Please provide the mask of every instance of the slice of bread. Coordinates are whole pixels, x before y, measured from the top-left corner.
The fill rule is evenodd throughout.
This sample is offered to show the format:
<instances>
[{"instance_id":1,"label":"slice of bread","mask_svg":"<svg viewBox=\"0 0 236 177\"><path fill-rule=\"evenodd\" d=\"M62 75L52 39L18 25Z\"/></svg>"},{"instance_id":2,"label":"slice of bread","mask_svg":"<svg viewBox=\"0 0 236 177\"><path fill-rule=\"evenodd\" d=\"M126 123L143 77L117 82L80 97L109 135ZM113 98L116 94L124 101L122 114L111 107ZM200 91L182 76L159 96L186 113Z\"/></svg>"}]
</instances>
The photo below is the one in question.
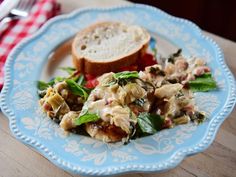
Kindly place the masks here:
<instances>
[{"instance_id":1,"label":"slice of bread","mask_svg":"<svg viewBox=\"0 0 236 177\"><path fill-rule=\"evenodd\" d=\"M115 71L119 71L120 67L132 65L137 62L138 58L143 54L148 46L149 41L150 37L149 33L144 29L138 26L129 26L125 24L117 22L101 22L88 27L78 33L74 39L72 45L72 49L73 63L80 72L98 75L102 74L106 72Z\"/></svg>"}]
</instances>

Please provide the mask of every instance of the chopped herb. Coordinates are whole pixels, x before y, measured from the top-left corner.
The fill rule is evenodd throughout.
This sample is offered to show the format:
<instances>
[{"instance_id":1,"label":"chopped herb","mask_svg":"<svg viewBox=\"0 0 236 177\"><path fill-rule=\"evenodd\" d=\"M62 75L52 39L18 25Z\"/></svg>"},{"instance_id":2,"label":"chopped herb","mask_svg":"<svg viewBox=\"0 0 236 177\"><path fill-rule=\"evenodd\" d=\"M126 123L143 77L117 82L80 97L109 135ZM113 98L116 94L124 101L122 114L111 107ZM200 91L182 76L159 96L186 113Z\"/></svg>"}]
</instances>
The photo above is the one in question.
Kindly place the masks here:
<instances>
[{"instance_id":1,"label":"chopped herb","mask_svg":"<svg viewBox=\"0 0 236 177\"><path fill-rule=\"evenodd\" d=\"M172 55L175 57L181 56L179 55L182 53L182 49L178 49L178 51Z\"/></svg>"},{"instance_id":2,"label":"chopped herb","mask_svg":"<svg viewBox=\"0 0 236 177\"><path fill-rule=\"evenodd\" d=\"M88 94L84 88L80 85L76 83L73 79L67 79L66 82L70 90L74 95L78 95L84 98L85 101L88 97Z\"/></svg>"},{"instance_id":3,"label":"chopped herb","mask_svg":"<svg viewBox=\"0 0 236 177\"><path fill-rule=\"evenodd\" d=\"M156 68L152 67L150 67L150 73L155 74L157 70Z\"/></svg>"},{"instance_id":4,"label":"chopped herb","mask_svg":"<svg viewBox=\"0 0 236 177\"><path fill-rule=\"evenodd\" d=\"M167 81L172 84L178 83L179 82L177 78L168 78Z\"/></svg>"},{"instance_id":5,"label":"chopped herb","mask_svg":"<svg viewBox=\"0 0 236 177\"><path fill-rule=\"evenodd\" d=\"M191 121L198 123L202 123L205 119L205 115L202 113L197 111L190 117L191 119Z\"/></svg>"},{"instance_id":6,"label":"chopped herb","mask_svg":"<svg viewBox=\"0 0 236 177\"><path fill-rule=\"evenodd\" d=\"M152 134L156 133L157 131L161 130L164 122L164 120L160 115L147 113L146 112L144 113L140 113L138 117L137 116L138 124L138 125L143 135Z\"/></svg>"},{"instance_id":7,"label":"chopped herb","mask_svg":"<svg viewBox=\"0 0 236 177\"><path fill-rule=\"evenodd\" d=\"M75 124L78 126L82 125L82 124L90 122L94 122L100 119L100 118L97 114L93 114L86 112L88 113L83 114L83 115L78 117L78 118L75 119Z\"/></svg>"},{"instance_id":8,"label":"chopped herb","mask_svg":"<svg viewBox=\"0 0 236 177\"><path fill-rule=\"evenodd\" d=\"M192 81L188 81L190 82L188 84L190 88L193 92L206 92L211 90L215 90L217 87L216 81L213 78L211 74L212 73L206 73L200 76L196 77L196 79Z\"/></svg>"},{"instance_id":9,"label":"chopped herb","mask_svg":"<svg viewBox=\"0 0 236 177\"><path fill-rule=\"evenodd\" d=\"M184 95L182 91L180 91L174 96L177 98L183 97Z\"/></svg>"},{"instance_id":10,"label":"chopped herb","mask_svg":"<svg viewBox=\"0 0 236 177\"><path fill-rule=\"evenodd\" d=\"M136 99L134 102L135 104L141 107L143 107L145 103L145 102L144 98L138 98L140 99Z\"/></svg>"},{"instance_id":11,"label":"chopped herb","mask_svg":"<svg viewBox=\"0 0 236 177\"><path fill-rule=\"evenodd\" d=\"M181 55L182 51L182 49L177 49L179 50L175 53L171 54L168 58L168 62L173 63L174 65L175 61L175 58Z\"/></svg>"},{"instance_id":12,"label":"chopped herb","mask_svg":"<svg viewBox=\"0 0 236 177\"><path fill-rule=\"evenodd\" d=\"M122 79L118 80L117 84L118 82L118 85L123 86L124 86L130 81L127 79Z\"/></svg>"},{"instance_id":13,"label":"chopped herb","mask_svg":"<svg viewBox=\"0 0 236 177\"><path fill-rule=\"evenodd\" d=\"M156 67L150 67L150 73L156 75L166 76L165 75L165 73L162 69L161 71L158 67L154 68Z\"/></svg>"},{"instance_id":14,"label":"chopped herb","mask_svg":"<svg viewBox=\"0 0 236 177\"><path fill-rule=\"evenodd\" d=\"M65 71L69 74L71 75L72 74L76 71L76 69L71 67L60 67L61 70Z\"/></svg>"}]
</instances>

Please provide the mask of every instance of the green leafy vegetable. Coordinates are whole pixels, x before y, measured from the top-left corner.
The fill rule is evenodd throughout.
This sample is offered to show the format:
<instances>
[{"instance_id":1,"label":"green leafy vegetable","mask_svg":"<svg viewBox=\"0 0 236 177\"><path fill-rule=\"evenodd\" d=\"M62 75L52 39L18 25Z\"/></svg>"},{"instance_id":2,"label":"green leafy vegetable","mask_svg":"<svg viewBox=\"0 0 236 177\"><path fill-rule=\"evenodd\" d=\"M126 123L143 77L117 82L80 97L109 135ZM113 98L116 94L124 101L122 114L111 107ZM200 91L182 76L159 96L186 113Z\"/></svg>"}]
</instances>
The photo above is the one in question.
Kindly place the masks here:
<instances>
[{"instance_id":1,"label":"green leafy vegetable","mask_svg":"<svg viewBox=\"0 0 236 177\"><path fill-rule=\"evenodd\" d=\"M42 81L38 81L37 84L37 88L40 90L44 90L46 89L51 85L47 83Z\"/></svg>"},{"instance_id":2,"label":"green leafy vegetable","mask_svg":"<svg viewBox=\"0 0 236 177\"><path fill-rule=\"evenodd\" d=\"M194 92L204 92L216 89L217 87L216 81L213 78L211 74L212 73L206 73L200 76L196 77L196 79L192 81L189 81L188 86L189 84L190 89Z\"/></svg>"},{"instance_id":3,"label":"green leafy vegetable","mask_svg":"<svg viewBox=\"0 0 236 177\"><path fill-rule=\"evenodd\" d=\"M106 84L106 86L110 86L115 84L118 83L118 84L123 86L124 85L125 85L133 79L138 78L138 72L136 71L125 71L123 72L115 73L113 76L115 80L111 81L111 82Z\"/></svg>"},{"instance_id":4,"label":"green leafy vegetable","mask_svg":"<svg viewBox=\"0 0 236 177\"><path fill-rule=\"evenodd\" d=\"M82 124L90 122L94 122L100 119L100 117L96 114L91 114L87 112L88 113L82 114L84 115L77 117L79 118L75 119L75 124L78 126L82 125Z\"/></svg>"},{"instance_id":5,"label":"green leafy vegetable","mask_svg":"<svg viewBox=\"0 0 236 177\"><path fill-rule=\"evenodd\" d=\"M74 95L78 95L82 97L86 100L88 98L88 94L82 86L77 83L72 79L67 79L66 82L69 88Z\"/></svg>"},{"instance_id":6,"label":"green leafy vegetable","mask_svg":"<svg viewBox=\"0 0 236 177\"><path fill-rule=\"evenodd\" d=\"M54 81L51 81L47 83L42 81L38 81L37 83L37 87L40 91L45 90L50 86L52 86L54 83Z\"/></svg>"},{"instance_id":7,"label":"green leafy vegetable","mask_svg":"<svg viewBox=\"0 0 236 177\"><path fill-rule=\"evenodd\" d=\"M84 75L81 74L76 81L79 85L83 85L85 81Z\"/></svg>"},{"instance_id":8,"label":"green leafy vegetable","mask_svg":"<svg viewBox=\"0 0 236 177\"><path fill-rule=\"evenodd\" d=\"M37 83L38 93L39 97L42 98L46 95L46 91L48 87L52 86L57 82L58 82L63 78L58 77L57 78L51 79L51 81L47 83L47 82L42 81L38 81Z\"/></svg>"},{"instance_id":9,"label":"green leafy vegetable","mask_svg":"<svg viewBox=\"0 0 236 177\"><path fill-rule=\"evenodd\" d=\"M123 79L129 79L138 78L138 72L136 71L126 71L122 72L116 73L114 75L114 78L118 80Z\"/></svg>"},{"instance_id":10,"label":"green leafy vegetable","mask_svg":"<svg viewBox=\"0 0 236 177\"><path fill-rule=\"evenodd\" d=\"M61 77L56 77L51 81L55 83L54 84L58 82L61 82L65 80L65 78Z\"/></svg>"},{"instance_id":11,"label":"green leafy vegetable","mask_svg":"<svg viewBox=\"0 0 236 177\"><path fill-rule=\"evenodd\" d=\"M129 82L133 79L139 78L138 77L138 72L136 71L125 71L123 72L115 73L113 76L114 79L107 83L104 83L103 86L109 86L113 85L117 83L122 86L126 85Z\"/></svg>"},{"instance_id":12,"label":"green leafy vegetable","mask_svg":"<svg viewBox=\"0 0 236 177\"><path fill-rule=\"evenodd\" d=\"M43 81L39 81L37 82L37 86L38 90L43 91L41 90L46 90L49 86L53 86L55 83L60 82L65 80L65 78L61 77L56 77L52 79L48 82L48 83Z\"/></svg>"},{"instance_id":13,"label":"green leafy vegetable","mask_svg":"<svg viewBox=\"0 0 236 177\"><path fill-rule=\"evenodd\" d=\"M171 54L168 58L168 62L173 63L175 63L175 58L181 55L182 51L182 49L177 49L179 50L175 53Z\"/></svg>"},{"instance_id":14,"label":"green leafy vegetable","mask_svg":"<svg viewBox=\"0 0 236 177\"><path fill-rule=\"evenodd\" d=\"M76 69L71 67L60 67L61 70L65 71L69 74L71 75L72 74L76 71Z\"/></svg>"},{"instance_id":15,"label":"green leafy vegetable","mask_svg":"<svg viewBox=\"0 0 236 177\"><path fill-rule=\"evenodd\" d=\"M162 126L164 122L164 120L160 115L147 113L140 113L137 119L138 120L138 124L139 128L141 131L143 135L149 134L153 134L162 129Z\"/></svg>"}]
</instances>

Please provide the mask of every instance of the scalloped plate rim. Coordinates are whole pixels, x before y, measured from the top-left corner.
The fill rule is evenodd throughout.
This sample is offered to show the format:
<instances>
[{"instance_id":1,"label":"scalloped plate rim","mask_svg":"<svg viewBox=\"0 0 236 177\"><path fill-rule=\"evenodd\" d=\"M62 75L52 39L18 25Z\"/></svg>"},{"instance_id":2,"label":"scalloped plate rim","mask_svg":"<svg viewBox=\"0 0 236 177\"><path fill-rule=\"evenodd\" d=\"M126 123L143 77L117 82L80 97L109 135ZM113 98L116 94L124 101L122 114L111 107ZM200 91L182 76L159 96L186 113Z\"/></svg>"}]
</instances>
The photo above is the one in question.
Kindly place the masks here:
<instances>
[{"instance_id":1,"label":"scalloped plate rim","mask_svg":"<svg viewBox=\"0 0 236 177\"><path fill-rule=\"evenodd\" d=\"M59 167L65 170L75 174L88 175L94 175L98 176L105 175L110 175L134 172L152 172L165 171L175 167L180 164L183 159L187 156L201 152L208 148L213 141L216 135L216 133L223 121L226 119L233 109L235 104L236 99L235 88L235 81L233 75L226 64L224 59L223 54L218 44L210 38L204 35L199 27L195 24L188 20L172 16L157 8L151 6L140 4L133 4L129 5L124 5L116 6L105 8L83 8L76 10L72 13L61 15L50 20L46 23L34 34L28 38L23 40L13 49L8 57L7 61L5 65L5 77L4 86L1 93L0 98L0 105L4 114L9 118L9 124L11 131L16 138L25 144L31 146L37 150L41 154ZM11 88L9 88L10 82L12 76L10 72L10 65L14 60L14 54L23 47L24 44L33 39L35 39L42 33L47 30L49 26L60 21L61 20L71 18L77 14L82 13L88 11L92 11L96 10L101 11L110 11L121 8L125 8L126 7L136 7L147 8L151 10L157 11L162 14L171 19L186 24L190 25L194 31L198 33L197 35L211 44L217 52L217 58L221 63L223 68L227 75L229 81L231 91L227 100L224 107L224 113L223 113L214 119L217 120L216 124L213 120L211 124L209 124L208 129L215 123L216 125L213 130L209 140L207 141L205 136L199 144L198 142L197 148L194 149L192 146L188 147L182 147L178 149L175 153L175 159L171 158L170 159L168 164L168 161L162 164L154 164L156 163L149 164L139 165L133 164L128 166L110 166L106 168L99 170L94 170L90 168L86 169L82 169L78 166L75 167L68 162L64 161L59 157L48 151L46 147L38 141L34 140L34 139L22 134L19 129L17 129L15 122L15 117L14 113L9 106L6 101L7 93L10 92ZM206 141L205 143L202 142Z\"/></svg>"}]
</instances>

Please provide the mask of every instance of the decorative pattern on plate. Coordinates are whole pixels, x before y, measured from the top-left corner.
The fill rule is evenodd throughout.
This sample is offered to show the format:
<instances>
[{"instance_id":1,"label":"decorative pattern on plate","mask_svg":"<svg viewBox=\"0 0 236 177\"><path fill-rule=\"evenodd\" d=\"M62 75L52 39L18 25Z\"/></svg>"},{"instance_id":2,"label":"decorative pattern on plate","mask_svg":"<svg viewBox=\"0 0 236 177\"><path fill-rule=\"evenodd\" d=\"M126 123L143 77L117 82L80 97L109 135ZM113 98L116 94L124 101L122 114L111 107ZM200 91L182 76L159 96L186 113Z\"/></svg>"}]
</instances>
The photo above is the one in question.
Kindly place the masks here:
<instances>
[{"instance_id":1,"label":"decorative pattern on plate","mask_svg":"<svg viewBox=\"0 0 236 177\"><path fill-rule=\"evenodd\" d=\"M51 140L55 138L66 138L67 136L66 132L59 128L59 125L52 121L41 111L39 107L38 107L36 108L35 109L35 114L33 117L33 118L28 117L24 117L20 118L21 122L27 130L32 131L32 132L34 136L39 136L37 137L43 138L47 140Z\"/></svg>"},{"instance_id":2,"label":"decorative pattern on plate","mask_svg":"<svg viewBox=\"0 0 236 177\"><path fill-rule=\"evenodd\" d=\"M93 175L100 176L117 174L126 172L137 171L147 172L167 170L173 168L181 162L186 156L200 152L207 148L214 139L217 130L223 121L233 109L236 97L235 82L233 76L226 65L221 50L215 42L202 34L200 29L192 23L186 20L173 17L158 9L149 6L141 5L131 5L125 6L102 9L93 8L76 11L70 14L57 17L51 20L46 24L34 35L20 43L12 52L8 58L5 68L5 83L1 95L0 102L2 111L6 114L10 122L10 128L17 139L31 146L37 150L56 165L72 173L83 175ZM196 97L196 103L200 109L206 112L208 116L208 120L199 126L192 124L180 126L170 129L161 131L154 135L132 141L126 146L119 144L106 144L80 135L66 134L53 122L42 113L39 108L36 90L36 80L39 80L42 69L47 61L46 59L53 49L61 43L76 34L76 32L86 26L100 20L109 20L122 21L140 25L146 28L151 32L177 46L183 49L185 55L203 56L213 70L218 83L221 89L208 93L199 93Z\"/></svg>"},{"instance_id":3,"label":"decorative pattern on plate","mask_svg":"<svg viewBox=\"0 0 236 177\"><path fill-rule=\"evenodd\" d=\"M102 165L108 158L108 156L111 156L113 162L117 162L122 163L130 161L133 161L137 159L137 156L133 155L130 148L127 152L119 150L119 148L124 145L120 143L117 143L114 145L105 144L99 141L97 141L88 137L84 137L79 141L78 142L74 140L69 141L66 145L63 146L66 152L72 153L73 155L78 156L80 157L81 161L92 161L93 164L97 166ZM103 151L96 153L90 152L86 146L90 146L93 148L98 148Z\"/></svg>"}]
</instances>

